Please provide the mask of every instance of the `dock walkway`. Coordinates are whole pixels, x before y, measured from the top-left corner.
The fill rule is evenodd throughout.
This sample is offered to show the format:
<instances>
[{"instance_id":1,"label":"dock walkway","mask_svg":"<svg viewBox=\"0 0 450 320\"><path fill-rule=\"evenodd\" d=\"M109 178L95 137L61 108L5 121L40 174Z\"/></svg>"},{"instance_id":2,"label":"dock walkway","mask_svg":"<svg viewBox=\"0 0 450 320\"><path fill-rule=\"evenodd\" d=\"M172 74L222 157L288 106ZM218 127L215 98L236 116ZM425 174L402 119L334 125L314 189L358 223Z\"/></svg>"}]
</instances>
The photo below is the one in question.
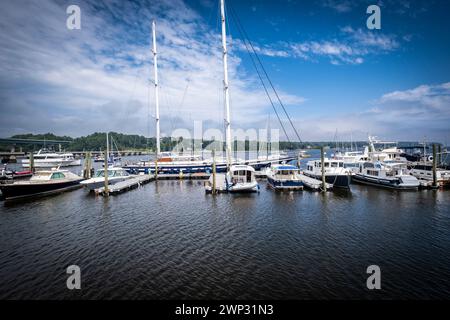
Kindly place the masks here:
<instances>
[{"instance_id":1,"label":"dock walkway","mask_svg":"<svg viewBox=\"0 0 450 320\"><path fill-rule=\"evenodd\" d=\"M154 180L155 179L154 175L138 175L131 178L114 184L110 186L109 187L109 194L116 194L124 192L138 187L149 182ZM105 189L106 188L102 187L101 188L95 189L95 193L99 195L105 195Z\"/></svg>"},{"instance_id":2,"label":"dock walkway","mask_svg":"<svg viewBox=\"0 0 450 320\"><path fill-rule=\"evenodd\" d=\"M300 177L302 181L305 186L306 187L312 190L317 191L321 189L322 187L322 181L303 175L305 174L300 174ZM325 183L326 187L327 190L331 190L333 187L333 185L329 183Z\"/></svg>"}]
</instances>

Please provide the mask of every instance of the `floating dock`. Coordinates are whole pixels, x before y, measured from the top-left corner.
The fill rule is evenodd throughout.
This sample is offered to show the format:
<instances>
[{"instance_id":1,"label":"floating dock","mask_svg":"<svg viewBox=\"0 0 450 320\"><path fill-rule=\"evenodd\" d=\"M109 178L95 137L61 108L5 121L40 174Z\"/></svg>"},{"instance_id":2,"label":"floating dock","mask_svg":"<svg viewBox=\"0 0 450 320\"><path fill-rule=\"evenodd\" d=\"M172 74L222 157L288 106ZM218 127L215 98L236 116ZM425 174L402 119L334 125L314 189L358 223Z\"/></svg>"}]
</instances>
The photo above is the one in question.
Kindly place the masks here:
<instances>
[{"instance_id":1,"label":"floating dock","mask_svg":"<svg viewBox=\"0 0 450 320\"><path fill-rule=\"evenodd\" d=\"M305 187L309 189L314 191L318 191L321 190L322 186L322 181L303 175L305 174L300 174L300 177ZM328 183L326 183L326 188L327 190L331 190L333 187L333 185Z\"/></svg>"},{"instance_id":2,"label":"floating dock","mask_svg":"<svg viewBox=\"0 0 450 320\"><path fill-rule=\"evenodd\" d=\"M138 175L136 176L131 178L114 184L109 186L109 194L112 195L121 193L138 187L151 181L155 180L155 179L154 175ZM100 188L94 190L96 195L106 195L104 186Z\"/></svg>"}]
</instances>

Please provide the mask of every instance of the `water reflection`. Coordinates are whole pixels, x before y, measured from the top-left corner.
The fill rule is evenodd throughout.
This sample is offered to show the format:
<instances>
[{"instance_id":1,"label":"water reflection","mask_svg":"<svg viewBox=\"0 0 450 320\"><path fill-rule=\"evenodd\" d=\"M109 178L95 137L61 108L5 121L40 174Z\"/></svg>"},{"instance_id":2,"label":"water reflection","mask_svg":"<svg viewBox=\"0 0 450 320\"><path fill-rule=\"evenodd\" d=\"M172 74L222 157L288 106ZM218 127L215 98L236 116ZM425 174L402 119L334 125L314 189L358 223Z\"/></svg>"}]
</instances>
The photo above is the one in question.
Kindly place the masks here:
<instances>
[{"instance_id":1,"label":"water reflection","mask_svg":"<svg viewBox=\"0 0 450 320\"><path fill-rule=\"evenodd\" d=\"M221 299L232 298L291 299L314 298L373 298L364 288L367 264L379 264L383 270L383 298L448 297L450 285L450 255L450 190L399 192L351 184L351 190L339 189L325 193L304 191L292 192L275 192L261 183L260 194L205 194L202 181L165 181L161 180L122 194L107 198L89 195L83 189L52 197L0 206L0 279L8 279L1 285L0 298L70 298L72 293L64 289L64 280L53 276L74 259L90 271L86 276L86 288L79 296L85 298L206 298Z\"/></svg>"}]
</instances>

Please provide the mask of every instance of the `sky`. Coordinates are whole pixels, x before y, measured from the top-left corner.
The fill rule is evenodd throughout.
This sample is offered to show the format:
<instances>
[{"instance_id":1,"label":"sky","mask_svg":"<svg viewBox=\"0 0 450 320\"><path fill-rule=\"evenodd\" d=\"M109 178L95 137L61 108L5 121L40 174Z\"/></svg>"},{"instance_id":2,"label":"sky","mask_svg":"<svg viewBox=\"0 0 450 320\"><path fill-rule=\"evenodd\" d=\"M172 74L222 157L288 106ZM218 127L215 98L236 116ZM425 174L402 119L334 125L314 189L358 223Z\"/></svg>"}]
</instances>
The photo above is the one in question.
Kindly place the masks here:
<instances>
[{"instance_id":1,"label":"sky","mask_svg":"<svg viewBox=\"0 0 450 320\"><path fill-rule=\"evenodd\" d=\"M368 133L386 140L450 142L450 27L446 17L450 11L450 2L443 0L424 1L390 0L351 1L345 0L296 1L292 0L262 1L228 0L226 3L232 128L248 129L281 128L244 44L234 13L251 41L302 141L334 140L366 140ZM160 118L162 134L168 136L177 128L192 130L195 121L202 121L204 128L223 128L224 108L222 83L223 71L218 0L144 0L140 1L98 0L71 1L55 0L29 1L2 1L0 16L0 138L22 133L52 133L76 137L96 132L113 131L154 136L155 95L151 43L151 21L156 21L160 94ZM66 27L67 6L77 4L81 10L81 30L71 30ZM381 8L381 30L368 30L366 8L373 3ZM297 140L280 105L276 103L275 107L291 141ZM272 100L277 101L274 93L270 92Z\"/></svg>"}]
</instances>

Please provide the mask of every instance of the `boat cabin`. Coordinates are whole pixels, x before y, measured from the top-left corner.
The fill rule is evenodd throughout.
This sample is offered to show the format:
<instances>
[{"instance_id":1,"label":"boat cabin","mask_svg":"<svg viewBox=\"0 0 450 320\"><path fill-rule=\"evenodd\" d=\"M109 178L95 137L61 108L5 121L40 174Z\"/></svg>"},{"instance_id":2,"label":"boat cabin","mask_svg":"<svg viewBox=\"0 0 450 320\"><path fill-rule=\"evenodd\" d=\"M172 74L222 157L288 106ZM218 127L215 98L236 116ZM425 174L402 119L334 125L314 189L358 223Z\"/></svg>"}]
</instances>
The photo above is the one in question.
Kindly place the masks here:
<instances>
[{"instance_id":1,"label":"boat cabin","mask_svg":"<svg viewBox=\"0 0 450 320\"><path fill-rule=\"evenodd\" d=\"M344 168L344 162L340 160L332 159L325 159L324 162L324 167L327 168ZM307 170L310 171L315 171L318 169L316 168L321 168L321 160L316 160L312 161L309 161L307 164Z\"/></svg>"},{"instance_id":2,"label":"boat cabin","mask_svg":"<svg viewBox=\"0 0 450 320\"><path fill-rule=\"evenodd\" d=\"M255 169L249 166L245 165L233 165L235 166L231 166L229 172L231 177L231 181L229 181L233 184L242 183L249 183L255 180Z\"/></svg>"}]
</instances>

